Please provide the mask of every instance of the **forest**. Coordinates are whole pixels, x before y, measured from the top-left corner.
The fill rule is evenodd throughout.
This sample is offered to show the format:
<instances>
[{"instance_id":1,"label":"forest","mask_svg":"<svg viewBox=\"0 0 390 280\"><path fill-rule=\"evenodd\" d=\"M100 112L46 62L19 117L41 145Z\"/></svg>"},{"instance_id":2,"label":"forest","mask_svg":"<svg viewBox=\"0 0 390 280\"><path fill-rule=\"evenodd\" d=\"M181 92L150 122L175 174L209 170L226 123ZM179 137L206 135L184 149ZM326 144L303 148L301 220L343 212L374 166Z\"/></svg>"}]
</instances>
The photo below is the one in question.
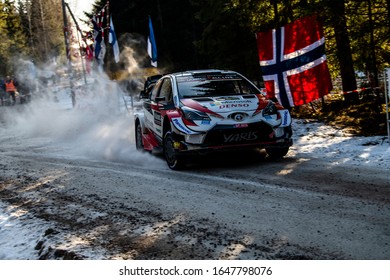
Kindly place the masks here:
<instances>
[{"instance_id":1,"label":"forest","mask_svg":"<svg viewBox=\"0 0 390 280\"><path fill-rule=\"evenodd\" d=\"M210 68L228 69L240 72L254 80L262 82L254 33L282 26L292 21L308 15L317 15L324 28L326 43L326 53L335 92L353 91L363 86L373 88L380 87L384 69L390 67L390 0L212 0L131 0L95 0L92 12L86 14L90 19L109 3L108 13L112 16L120 48L130 47L139 53L145 53L148 33L148 17L152 18L158 53L158 66L165 71L179 71L191 69ZM2 0L0 4L0 30L3 37L0 50L0 75L3 76L14 70L17 59L22 57L33 61L38 64L53 59L66 63L62 9L60 0ZM122 62L114 64L112 55L106 55L105 71L121 71L125 66ZM149 62L144 59L138 62L141 67L150 67ZM344 96L351 101L358 99L355 93ZM364 84L359 80L361 76L365 77ZM68 14L68 22L72 22Z\"/></svg>"}]
</instances>

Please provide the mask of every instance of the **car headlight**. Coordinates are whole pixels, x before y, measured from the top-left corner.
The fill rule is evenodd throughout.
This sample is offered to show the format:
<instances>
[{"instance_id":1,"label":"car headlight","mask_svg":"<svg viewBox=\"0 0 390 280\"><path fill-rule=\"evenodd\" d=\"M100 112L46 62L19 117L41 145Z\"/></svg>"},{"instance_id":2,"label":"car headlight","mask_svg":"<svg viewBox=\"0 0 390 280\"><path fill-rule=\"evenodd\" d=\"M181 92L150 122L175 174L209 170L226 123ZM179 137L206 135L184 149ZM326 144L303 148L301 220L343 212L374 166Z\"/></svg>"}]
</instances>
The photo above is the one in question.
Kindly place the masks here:
<instances>
[{"instance_id":1,"label":"car headlight","mask_svg":"<svg viewBox=\"0 0 390 280\"><path fill-rule=\"evenodd\" d=\"M200 111L187 109L182 109L183 115L185 119L194 121L197 120L205 120L209 121L211 120L209 116L205 113Z\"/></svg>"},{"instance_id":2,"label":"car headlight","mask_svg":"<svg viewBox=\"0 0 390 280\"><path fill-rule=\"evenodd\" d=\"M271 100L263 110L262 112L263 116L267 116L274 115L278 113L278 111L275 105Z\"/></svg>"}]
</instances>

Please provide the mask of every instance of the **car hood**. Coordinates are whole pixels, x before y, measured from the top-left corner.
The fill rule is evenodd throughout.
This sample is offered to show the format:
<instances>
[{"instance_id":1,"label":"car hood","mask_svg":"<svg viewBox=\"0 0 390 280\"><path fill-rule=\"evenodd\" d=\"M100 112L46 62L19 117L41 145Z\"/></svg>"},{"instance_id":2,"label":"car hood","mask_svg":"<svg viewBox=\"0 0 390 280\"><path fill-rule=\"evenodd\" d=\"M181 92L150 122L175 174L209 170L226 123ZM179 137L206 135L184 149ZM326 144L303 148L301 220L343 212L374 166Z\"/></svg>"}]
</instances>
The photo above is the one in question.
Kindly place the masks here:
<instances>
[{"instance_id":1,"label":"car hood","mask_svg":"<svg viewBox=\"0 0 390 280\"><path fill-rule=\"evenodd\" d=\"M184 106L213 115L223 115L227 113L236 111L247 112L249 111L254 112L259 111L266 107L269 101L260 95L236 95L238 96L218 97L197 98L189 99L182 99L181 101Z\"/></svg>"},{"instance_id":2,"label":"car hood","mask_svg":"<svg viewBox=\"0 0 390 280\"><path fill-rule=\"evenodd\" d=\"M247 127L249 124L263 122L273 127L279 126L281 123L280 113L271 115L263 115L262 111L271 101L262 95L254 95L241 95L224 97L190 98L181 100L181 108L192 109L208 114L210 119L202 119L192 120L176 117L172 119L174 125L176 129L187 134L203 132L211 130L214 126L239 127Z\"/></svg>"}]
</instances>

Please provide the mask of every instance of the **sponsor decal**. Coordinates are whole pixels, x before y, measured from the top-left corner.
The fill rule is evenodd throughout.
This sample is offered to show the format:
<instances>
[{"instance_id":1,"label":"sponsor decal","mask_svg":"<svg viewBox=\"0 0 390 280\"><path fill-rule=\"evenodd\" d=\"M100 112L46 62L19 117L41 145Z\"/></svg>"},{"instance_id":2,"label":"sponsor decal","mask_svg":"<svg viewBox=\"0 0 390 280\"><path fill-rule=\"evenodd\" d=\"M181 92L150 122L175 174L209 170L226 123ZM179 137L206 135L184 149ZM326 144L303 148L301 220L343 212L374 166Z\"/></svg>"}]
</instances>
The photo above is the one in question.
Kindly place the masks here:
<instances>
[{"instance_id":1,"label":"sponsor decal","mask_svg":"<svg viewBox=\"0 0 390 280\"><path fill-rule=\"evenodd\" d=\"M245 104L240 103L236 104L223 104L219 106L220 109L224 109L237 108L245 108L250 106L250 104L245 103L247 104Z\"/></svg>"},{"instance_id":2,"label":"sponsor decal","mask_svg":"<svg viewBox=\"0 0 390 280\"><path fill-rule=\"evenodd\" d=\"M247 141L251 141L259 139L256 131L252 131L250 132L236 133L227 135L223 135L224 137L224 143L240 142Z\"/></svg>"},{"instance_id":3,"label":"sponsor decal","mask_svg":"<svg viewBox=\"0 0 390 280\"><path fill-rule=\"evenodd\" d=\"M159 126L161 126L161 114L160 112L156 112L155 110L154 115L154 123Z\"/></svg>"},{"instance_id":4,"label":"sponsor decal","mask_svg":"<svg viewBox=\"0 0 390 280\"><path fill-rule=\"evenodd\" d=\"M224 97L220 97L215 100L222 101L231 101L233 100L237 101L241 101L239 97L231 96L228 96Z\"/></svg>"},{"instance_id":5,"label":"sponsor decal","mask_svg":"<svg viewBox=\"0 0 390 280\"><path fill-rule=\"evenodd\" d=\"M283 114L283 121L282 125L287 125L288 119L288 112L286 109Z\"/></svg>"},{"instance_id":6,"label":"sponsor decal","mask_svg":"<svg viewBox=\"0 0 390 280\"><path fill-rule=\"evenodd\" d=\"M226 99L224 98L218 99L218 102L221 102L223 104L239 104L248 103L252 103L252 101L248 100L241 100L238 98L233 97L231 98L226 98Z\"/></svg>"},{"instance_id":7,"label":"sponsor decal","mask_svg":"<svg viewBox=\"0 0 390 280\"><path fill-rule=\"evenodd\" d=\"M206 74L204 75L188 76L180 77L176 77L177 83L191 82L198 81L203 81L212 80L217 81L222 80L234 80L241 81L242 79L238 75L232 74Z\"/></svg>"},{"instance_id":8,"label":"sponsor decal","mask_svg":"<svg viewBox=\"0 0 390 280\"><path fill-rule=\"evenodd\" d=\"M291 117L288 110L279 110L279 111L281 118L281 127L285 127L290 125L291 123Z\"/></svg>"},{"instance_id":9,"label":"sponsor decal","mask_svg":"<svg viewBox=\"0 0 390 280\"><path fill-rule=\"evenodd\" d=\"M248 124L235 124L234 127L237 128L244 128L248 127Z\"/></svg>"},{"instance_id":10,"label":"sponsor decal","mask_svg":"<svg viewBox=\"0 0 390 280\"><path fill-rule=\"evenodd\" d=\"M211 121L210 123L210 120L202 120L201 123L203 125L210 125Z\"/></svg>"},{"instance_id":11,"label":"sponsor decal","mask_svg":"<svg viewBox=\"0 0 390 280\"><path fill-rule=\"evenodd\" d=\"M250 106L253 102L249 100L241 100L237 98L233 97L231 98L222 98L217 101L210 103L209 102L210 107L219 106L219 109L242 108L245 108L250 107Z\"/></svg>"},{"instance_id":12,"label":"sponsor decal","mask_svg":"<svg viewBox=\"0 0 390 280\"><path fill-rule=\"evenodd\" d=\"M186 127L182 121L181 118L172 118L172 122L178 130L179 130L187 134L193 134L193 132Z\"/></svg>"},{"instance_id":13,"label":"sponsor decal","mask_svg":"<svg viewBox=\"0 0 390 280\"><path fill-rule=\"evenodd\" d=\"M206 75L207 80L233 80L231 79L237 80L241 80L239 79L238 79L237 75L231 74L233 75L222 75L216 74Z\"/></svg>"}]
</instances>

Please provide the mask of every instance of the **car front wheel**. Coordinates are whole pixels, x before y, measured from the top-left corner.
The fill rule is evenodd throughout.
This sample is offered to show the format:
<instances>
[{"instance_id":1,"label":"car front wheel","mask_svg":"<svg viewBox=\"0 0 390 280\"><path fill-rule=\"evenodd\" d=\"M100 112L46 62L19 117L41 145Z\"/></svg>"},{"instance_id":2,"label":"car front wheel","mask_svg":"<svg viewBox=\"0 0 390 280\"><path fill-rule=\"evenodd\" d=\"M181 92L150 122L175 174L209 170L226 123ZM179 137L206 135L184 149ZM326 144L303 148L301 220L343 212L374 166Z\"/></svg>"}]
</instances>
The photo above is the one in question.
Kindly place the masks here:
<instances>
[{"instance_id":1,"label":"car front wheel","mask_svg":"<svg viewBox=\"0 0 390 280\"><path fill-rule=\"evenodd\" d=\"M144 148L142 137L142 128L139 122L136 126L135 135L136 149L143 152Z\"/></svg>"},{"instance_id":2,"label":"car front wheel","mask_svg":"<svg viewBox=\"0 0 390 280\"><path fill-rule=\"evenodd\" d=\"M270 147L265 149L268 155L271 159L282 159L288 152L289 151L289 147Z\"/></svg>"},{"instance_id":3,"label":"car front wheel","mask_svg":"<svg viewBox=\"0 0 390 280\"><path fill-rule=\"evenodd\" d=\"M173 170L178 170L183 169L185 165L185 161L182 157L178 156L174 148L174 143L173 136L171 131L168 131L165 135L163 141L163 146L164 156L165 158L169 168Z\"/></svg>"}]
</instances>

